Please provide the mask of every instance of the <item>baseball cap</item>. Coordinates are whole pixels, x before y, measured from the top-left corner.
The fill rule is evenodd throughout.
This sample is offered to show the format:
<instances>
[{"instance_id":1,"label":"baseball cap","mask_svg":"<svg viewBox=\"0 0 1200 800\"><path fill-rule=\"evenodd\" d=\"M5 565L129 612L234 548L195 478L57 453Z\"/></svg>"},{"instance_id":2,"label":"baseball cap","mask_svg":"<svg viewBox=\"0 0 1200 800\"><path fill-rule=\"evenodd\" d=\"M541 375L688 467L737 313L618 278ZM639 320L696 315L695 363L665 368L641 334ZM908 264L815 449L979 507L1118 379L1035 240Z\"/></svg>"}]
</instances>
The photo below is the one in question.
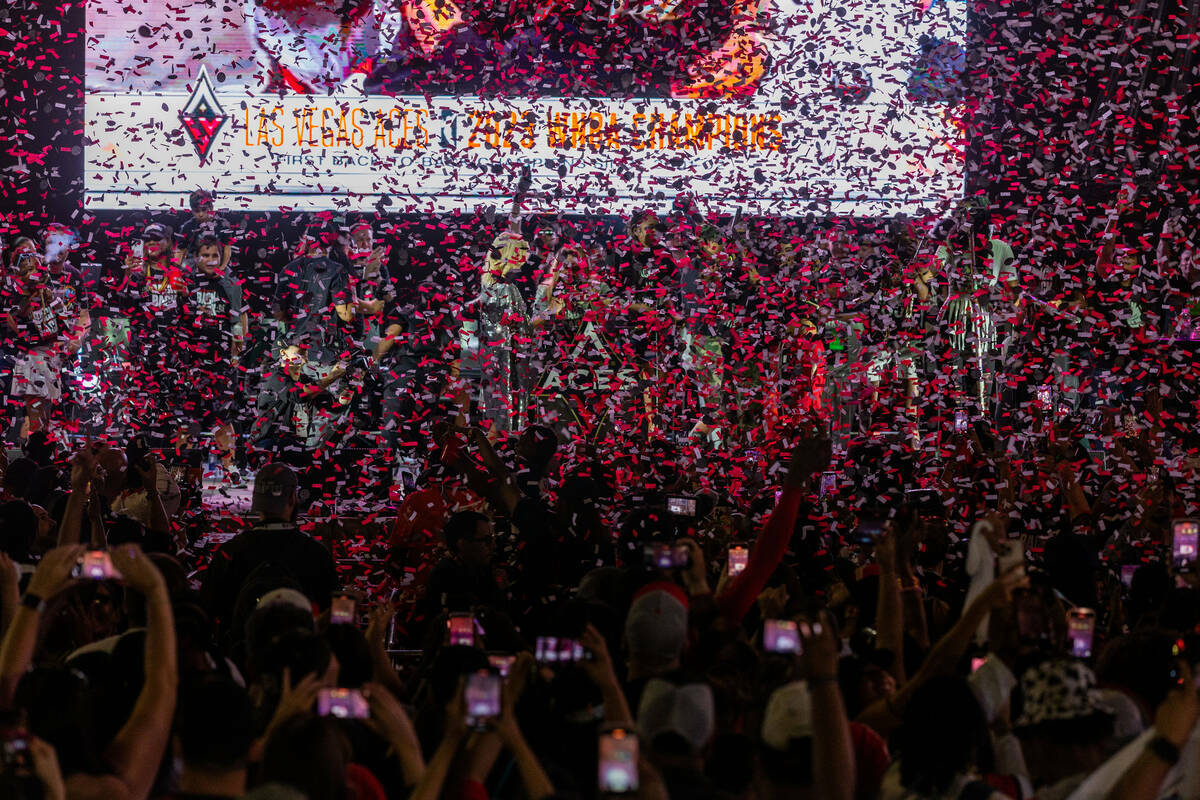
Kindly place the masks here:
<instances>
[{"instance_id":1,"label":"baseball cap","mask_svg":"<svg viewBox=\"0 0 1200 800\"><path fill-rule=\"evenodd\" d=\"M675 734L685 741L693 755L701 751L711 738L715 729L715 707L711 688L705 683L693 683L677 686L668 681L655 678L646 683L638 708L638 728L643 739L652 747L657 739L666 734Z\"/></svg>"},{"instance_id":2,"label":"baseball cap","mask_svg":"<svg viewBox=\"0 0 1200 800\"><path fill-rule=\"evenodd\" d=\"M257 603L256 610L277 605L288 605L307 612L312 613L312 603L303 593L293 588L284 587L273 590L262 596Z\"/></svg>"},{"instance_id":3,"label":"baseball cap","mask_svg":"<svg viewBox=\"0 0 1200 800\"><path fill-rule=\"evenodd\" d=\"M286 502L298 487L298 478L294 470L286 464L273 462L262 467L255 476L251 508L251 512L262 512L269 509L275 511L275 506Z\"/></svg>"},{"instance_id":4,"label":"baseball cap","mask_svg":"<svg viewBox=\"0 0 1200 800\"><path fill-rule=\"evenodd\" d=\"M1092 670L1080 662L1063 659L1045 661L1022 674L1020 684L1024 705L1022 713L1012 726L1017 729L1034 727L1046 723L1071 721L1099 717L1113 717L1115 713L1096 686L1096 679Z\"/></svg>"},{"instance_id":5,"label":"baseball cap","mask_svg":"<svg viewBox=\"0 0 1200 800\"><path fill-rule=\"evenodd\" d=\"M685 646L687 636L688 608L687 599L680 588L672 583L659 581L651 583L641 589L635 596L625 623L624 634L630 653L649 668L665 668L681 656Z\"/></svg>"},{"instance_id":6,"label":"baseball cap","mask_svg":"<svg viewBox=\"0 0 1200 800\"><path fill-rule=\"evenodd\" d=\"M144 228L140 238L144 240L152 241L170 239L173 233L171 227L158 223L151 223Z\"/></svg>"},{"instance_id":7,"label":"baseball cap","mask_svg":"<svg viewBox=\"0 0 1200 800\"><path fill-rule=\"evenodd\" d=\"M761 737L764 744L776 750L787 751L792 740L812 737L814 733L812 700L806 681L795 681L776 689L769 698L763 718Z\"/></svg>"}]
</instances>

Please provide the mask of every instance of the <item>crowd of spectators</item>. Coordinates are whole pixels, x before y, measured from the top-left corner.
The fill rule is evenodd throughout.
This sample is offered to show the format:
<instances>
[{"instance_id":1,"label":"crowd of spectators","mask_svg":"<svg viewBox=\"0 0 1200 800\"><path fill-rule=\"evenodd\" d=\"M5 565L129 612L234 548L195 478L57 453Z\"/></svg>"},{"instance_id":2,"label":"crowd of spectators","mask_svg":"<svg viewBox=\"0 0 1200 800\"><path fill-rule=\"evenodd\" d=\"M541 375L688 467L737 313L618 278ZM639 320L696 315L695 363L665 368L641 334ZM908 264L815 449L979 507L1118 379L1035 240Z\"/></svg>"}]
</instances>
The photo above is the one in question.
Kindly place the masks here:
<instances>
[{"instance_id":1,"label":"crowd of spectators","mask_svg":"<svg viewBox=\"0 0 1200 800\"><path fill-rule=\"evenodd\" d=\"M78 344L105 353L107 385L134 413L89 427L38 392L23 391L23 455L7 462L0 488L0 796L19 798L567 798L584 797L943 800L1200 797L1198 717L1197 447L1188 337L1171 334L1188 312L1190 260L1177 222L1142 260L1101 240L1098 270L1038 296L997 238L984 237L985 281L956 287L954 232L936 257L905 272L891 246L874 245L869 258L839 250L758 269L729 232L697 225L695 245L729 267L697 268L676 241L657 246L647 217L636 218L614 272L567 272L575 289L623 286L632 390L601 413L583 396L553 398L595 414L565 425L560 404L496 402L485 362L472 379L455 328L439 318L435 291L400 301L364 228L347 227L360 258L344 285L338 231L324 227L305 245L322 251L293 262L272 293L285 301L262 360L283 374L246 364L252 329L223 233L207 238L204 197L179 249L151 223L126 275L151 277L127 305L128 338L109 307L78 303L70 324L27 345L34 308L59 307L62 283L15 282L18 386L45 386ZM240 419L229 376L281 381L316 362L378 372L391 350L412 361L406 391L375 395L394 417L380 472L323 454L327 435L306 439L294 425L298 399L325 395L316 418L346 402L351 435L387 425L378 409L354 411L357 386L306 374ZM195 504L170 469L200 408L218 458L253 471L250 513L232 519ZM366 516L393 520L359 556L373 560L365 574L313 514L325 500L351 491L373 499ZM990 297L948 314L976 320L941 337L949 356L921 344L947 317L884 301L899 292L954 305L956 292ZM509 231L477 268L503 284L506 259L572 258ZM1008 330L1026 329L1009 351L977 344L1005 303L1025 315ZM172 290L181 306L201 294L219 306L220 336L188 312L165 316ZM787 375L764 376L752 352L774 354L792 340L808 342ZM657 299L672 263L694 276L678 308ZM23 279L52 263L49 248L15 249ZM413 479L387 500L399 458L417 462ZM772 317L771 288L788 291L794 316ZM539 314L566 313L539 279ZM852 411L828 386L859 385ZM683 401L666 401L672 381L690 386ZM1153 304L1141 290L1147 275L1160 276ZM539 352L516 337L503 355ZM138 260L164 257L162 277Z\"/></svg>"}]
</instances>

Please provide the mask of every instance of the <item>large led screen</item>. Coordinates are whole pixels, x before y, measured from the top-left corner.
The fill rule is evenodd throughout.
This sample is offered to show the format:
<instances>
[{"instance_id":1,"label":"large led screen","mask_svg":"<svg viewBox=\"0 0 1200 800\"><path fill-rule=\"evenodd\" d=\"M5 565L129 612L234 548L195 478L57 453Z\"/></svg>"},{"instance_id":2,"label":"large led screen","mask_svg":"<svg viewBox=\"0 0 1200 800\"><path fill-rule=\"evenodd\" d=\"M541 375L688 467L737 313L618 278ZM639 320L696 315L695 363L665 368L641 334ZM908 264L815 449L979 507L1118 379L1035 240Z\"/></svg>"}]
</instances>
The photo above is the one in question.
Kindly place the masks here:
<instances>
[{"instance_id":1,"label":"large led screen","mask_svg":"<svg viewBox=\"0 0 1200 800\"><path fill-rule=\"evenodd\" d=\"M874 214L930 210L961 196L963 181L962 90L967 4L959 0L502 0L91 0L87 4L85 195L90 208L180 208L193 188L216 189L225 207L249 209L325 209L439 212L477 207L511 196L521 164L533 170L532 210L594 214L668 205L681 193L696 195L710 212Z\"/></svg>"}]
</instances>

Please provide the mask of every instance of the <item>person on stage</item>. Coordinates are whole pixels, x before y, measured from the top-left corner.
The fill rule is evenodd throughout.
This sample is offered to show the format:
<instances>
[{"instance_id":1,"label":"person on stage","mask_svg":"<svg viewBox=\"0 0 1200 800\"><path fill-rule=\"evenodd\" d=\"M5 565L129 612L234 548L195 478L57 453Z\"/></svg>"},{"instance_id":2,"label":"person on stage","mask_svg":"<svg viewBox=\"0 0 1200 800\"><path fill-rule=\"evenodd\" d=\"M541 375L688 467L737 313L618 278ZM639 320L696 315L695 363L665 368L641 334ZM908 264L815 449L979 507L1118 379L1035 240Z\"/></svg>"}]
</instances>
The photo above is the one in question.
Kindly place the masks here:
<instances>
[{"instance_id":1,"label":"person on stage","mask_svg":"<svg viewBox=\"0 0 1200 800\"><path fill-rule=\"evenodd\" d=\"M519 431L524 425L528 401L528 374L532 343L531 320L525 301L513 280L524 266L529 254L529 245L519 233L509 230L495 237L486 257L481 279L479 311L479 362L482 375L481 392L481 408L483 415L492 424L488 434L495 437Z\"/></svg>"},{"instance_id":2,"label":"person on stage","mask_svg":"<svg viewBox=\"0 0 1200 800\"><path fill-rule=\"evenodd\" d=\"M241 378L239 360L248 330L248 316L242 288L222 269L222 242L215 237L203 237L196 248L197 271L193 277L183 316L183 345L188 355L188 377L182 403L187 414L213 434L213 440L222 462L225 476L233 483L240 479L234 466L235 426Z\"/></svg>"}]
</instances>

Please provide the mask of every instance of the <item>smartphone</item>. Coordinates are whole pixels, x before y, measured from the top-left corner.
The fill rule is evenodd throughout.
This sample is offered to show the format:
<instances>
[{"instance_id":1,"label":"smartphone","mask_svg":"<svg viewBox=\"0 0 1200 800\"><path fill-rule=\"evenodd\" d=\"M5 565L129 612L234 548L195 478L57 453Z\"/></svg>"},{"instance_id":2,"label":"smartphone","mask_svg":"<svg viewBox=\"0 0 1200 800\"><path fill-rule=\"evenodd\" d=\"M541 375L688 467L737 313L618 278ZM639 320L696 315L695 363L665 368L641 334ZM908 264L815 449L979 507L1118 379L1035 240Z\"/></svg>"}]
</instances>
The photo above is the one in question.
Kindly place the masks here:
<instances>
[{"instance_id":1,"label":"smartphone","mask_svg":"<svg viewBox=\"0 0 1200 800\"><path fill-rule=\"evenodd\" d=\"M1185 570L1190 569L1196 560L1198 543L1200 545L1200 520L1188 518L1173 519L1173 525L1172 564L1178 570Z\"/></svg>"},{"instance_id":2,"label":"smartphone","mask_svg":"<svg viewBox=\"0 0 1200 800\"><path fill-rule=\"evenodd\" d=\"M669 513L677 516L694 517L696 513L696 501L694 497L679 495L672 495L667 497L667 509Z\"/></svg>"},{"instance_id":3,"label":"smartphone","mask_svg":"<svg viewBox=\"0 0 1200 800\"><path fill-rule=\"evenodd\" d=\"M774 653L795 654L801 654L800 640L796 624L793 620L769 620L764 621L763 646L765 651Z\"/></svg>"},{"instance_id":4,"label":"smartphone","mask_svg":"<svg viewBox=\"0 0 1200 800\"><path fill-rule=\"evenodd\" d=\"M464 688L465 713L467 724L472 727L480 727L489 719L499 716L501 712L501 692L503 680L500 675L484 670L469 675Z\"/></svg>"},{"instance_id":5,"label":"smartphone","mask_svg":"<svg viewBox=\"0 0 1200 800\"><path fill-rule=\"evenodd\" d=\"M565 637L537 637L535 643L535 660L540 663L572 663L584 660L586 656L586 651L576 639Z\"/></svg>"},{"instance_id":6,"label":"smartphone","mask_svg":"<svg viewBox=\"0 0 1200 800\"><path fill-rule=\"evenodd\" d=\"M731 577L739 574L744 571L748 563L749 552L747 548L737 545L732 545L728 551L728 573Z\"/></svg>"},{"instance_id":7,"label":"smartphone","mask_svg":"<svg viewBox=\"0 0 1200 800\"><path fill-rule=\"evenodd\" d=\"M956 433L963 433L967 431L969 421L967 413L964 409L956 409L955 414L954 429Z\"/></svg>"},{"instance_id":8,"label":"smartphone","mask_svg":"<svg viewBox=\"0 0 1200 800\"><path fill-rule=\"evenodd\" d=\"M319 691L317 699L317 714L321 716L330 716L342 719L367 719L369 715L369 705L359 690L344 688L324 688Z\"/></svg>"},{"instance_id":9,"label":"smartphone","mask_svg":"<svg viewBox=\"0 0 1200 800\"><path fill-rule=\"evenodd\" d=\"M1095 612L1087 608L1073 608L1068 613L1068 639L1072 656L1080 658L1089 658L1092 654L1092 650L1095 622Z\"/></svg>"},{"instance_id":10,"label":"smartphone","mask_svg":"<svg viewBox=\"0 0 1200 800\"><path fill-rule=\"evenodd\" d=\"M646 566L656 569L666 569L687 568L691 566L691 557L689 549L684 545L675 545L662 543L644 545L644 559Z\"/></svg>"},{"instance_id":11,"label":"smartphone","mask_svg":"<svg viewBox=\"0 0 1200 800\"><path fill-rule=\"evenodd\" d=\"M28 737L26 732L22 730L10 732L0 743L0 773L10 775L28 775L32 770L32 760L28 745Z\"/></svg>"},{"instance_id":12,"label":"smartphone","mask_svg":"<svg viewBox=\"0 0 1200 800\"><path fill-rule=\"evenodd\" d=\"M357 600L354 595L345 594L333 596L331 604L330 621L331 624L356 624L356 618Z\"/></svg>"},{"instance_id":13,"label":"smartphone","mask_svg":"<svg viewBox=\"0 0 1200 800\"><path fill-rule=\"evenodd\" d=\"M827 471L822 473L819 485L819 498L823 498L836 488L837 480L837 473L832 471Z\"/></svg>"},{"instance_id":14,"label":"smartphone","mask_svg":"<svg viewBox=\"0 0 1200 800\"><path fill-rule=\"evenodd\" d=\"M636 733L624 728L615 728L600 734L598 741L598 789L603 794L629 794L639 791L638 768L638 741Z\"/></svg>"},{"instance_id":15,"label":"smartphone","mask_svg":"<svg viewBox=\"0 0 1200 800\"><path fill-rule=\"evenodd\" d=\"M1037 405L1044 407L1048 407L1051 402L1051 387L1043 385L1038 387L1036 391Z\"/></svg>"},{"instance_id":16,"label":"smartphone","mask_svg":"<svg viewBox=\"0 0 1200 800\"><path fill-rule=\"evenodd\" d=\"M122 577L119 571L113 565L108 550L86 551L78 560L70 575L75 578L91 580L101 580L118 579Z\"/></svg>"},{"instance_id":17,"label":"smartphone","mask_svg":"<svg viewBox=\"0 0 1200 800\"><path fill-rule=\"evenodd\" d=\"M879 520L860 520L858 525L853 534L853 539L854 543L864 546L874 546L882 532L883 521Z\"/></svg>"},{"instance_id":18,"label":"smartphone","mask_svg":"<svg viewBox=\"0 0 1200 800\"><path fill-rule=\"evenodd\" d=\"M512 666L515 661L516 656L511 654L489 654L488 659L490 667L498 673L503 679L508 677Z\"/></svg>"},{"instance_id":19,"label":"smartphone","mask_svg":"<svg viewBox=\"0 0 1200 800\"><path fill-rule=\"evenodd\" d=\"M131 247L132 254L134 257L139 259L144 258L144 240L138 239L132 242Z\"/></svg>"},{"instance_id":20,"label":"smartphone","mask_svg":"<svg viewBox=\"0 0 1200 800\"><path fill-rule=\"evenodd\" d=\"M472 614L453 613L447 618L447 627L449 636L448 643L453 646L475 647L475 620Z\"/></svg>"},{"instance_id":21,"label":"smartphone","mask_svg":"<svg viewBox=\"0 0 1200 800\"><path fill-rule=\"evenodd\" d=\"M1127 588L1131 588L1134 577L1135 574L1140 565L1136 564L1124 564L1126 565L1121 565L1120 574L1121 583Z\"/></svg>"}]
</instances>

